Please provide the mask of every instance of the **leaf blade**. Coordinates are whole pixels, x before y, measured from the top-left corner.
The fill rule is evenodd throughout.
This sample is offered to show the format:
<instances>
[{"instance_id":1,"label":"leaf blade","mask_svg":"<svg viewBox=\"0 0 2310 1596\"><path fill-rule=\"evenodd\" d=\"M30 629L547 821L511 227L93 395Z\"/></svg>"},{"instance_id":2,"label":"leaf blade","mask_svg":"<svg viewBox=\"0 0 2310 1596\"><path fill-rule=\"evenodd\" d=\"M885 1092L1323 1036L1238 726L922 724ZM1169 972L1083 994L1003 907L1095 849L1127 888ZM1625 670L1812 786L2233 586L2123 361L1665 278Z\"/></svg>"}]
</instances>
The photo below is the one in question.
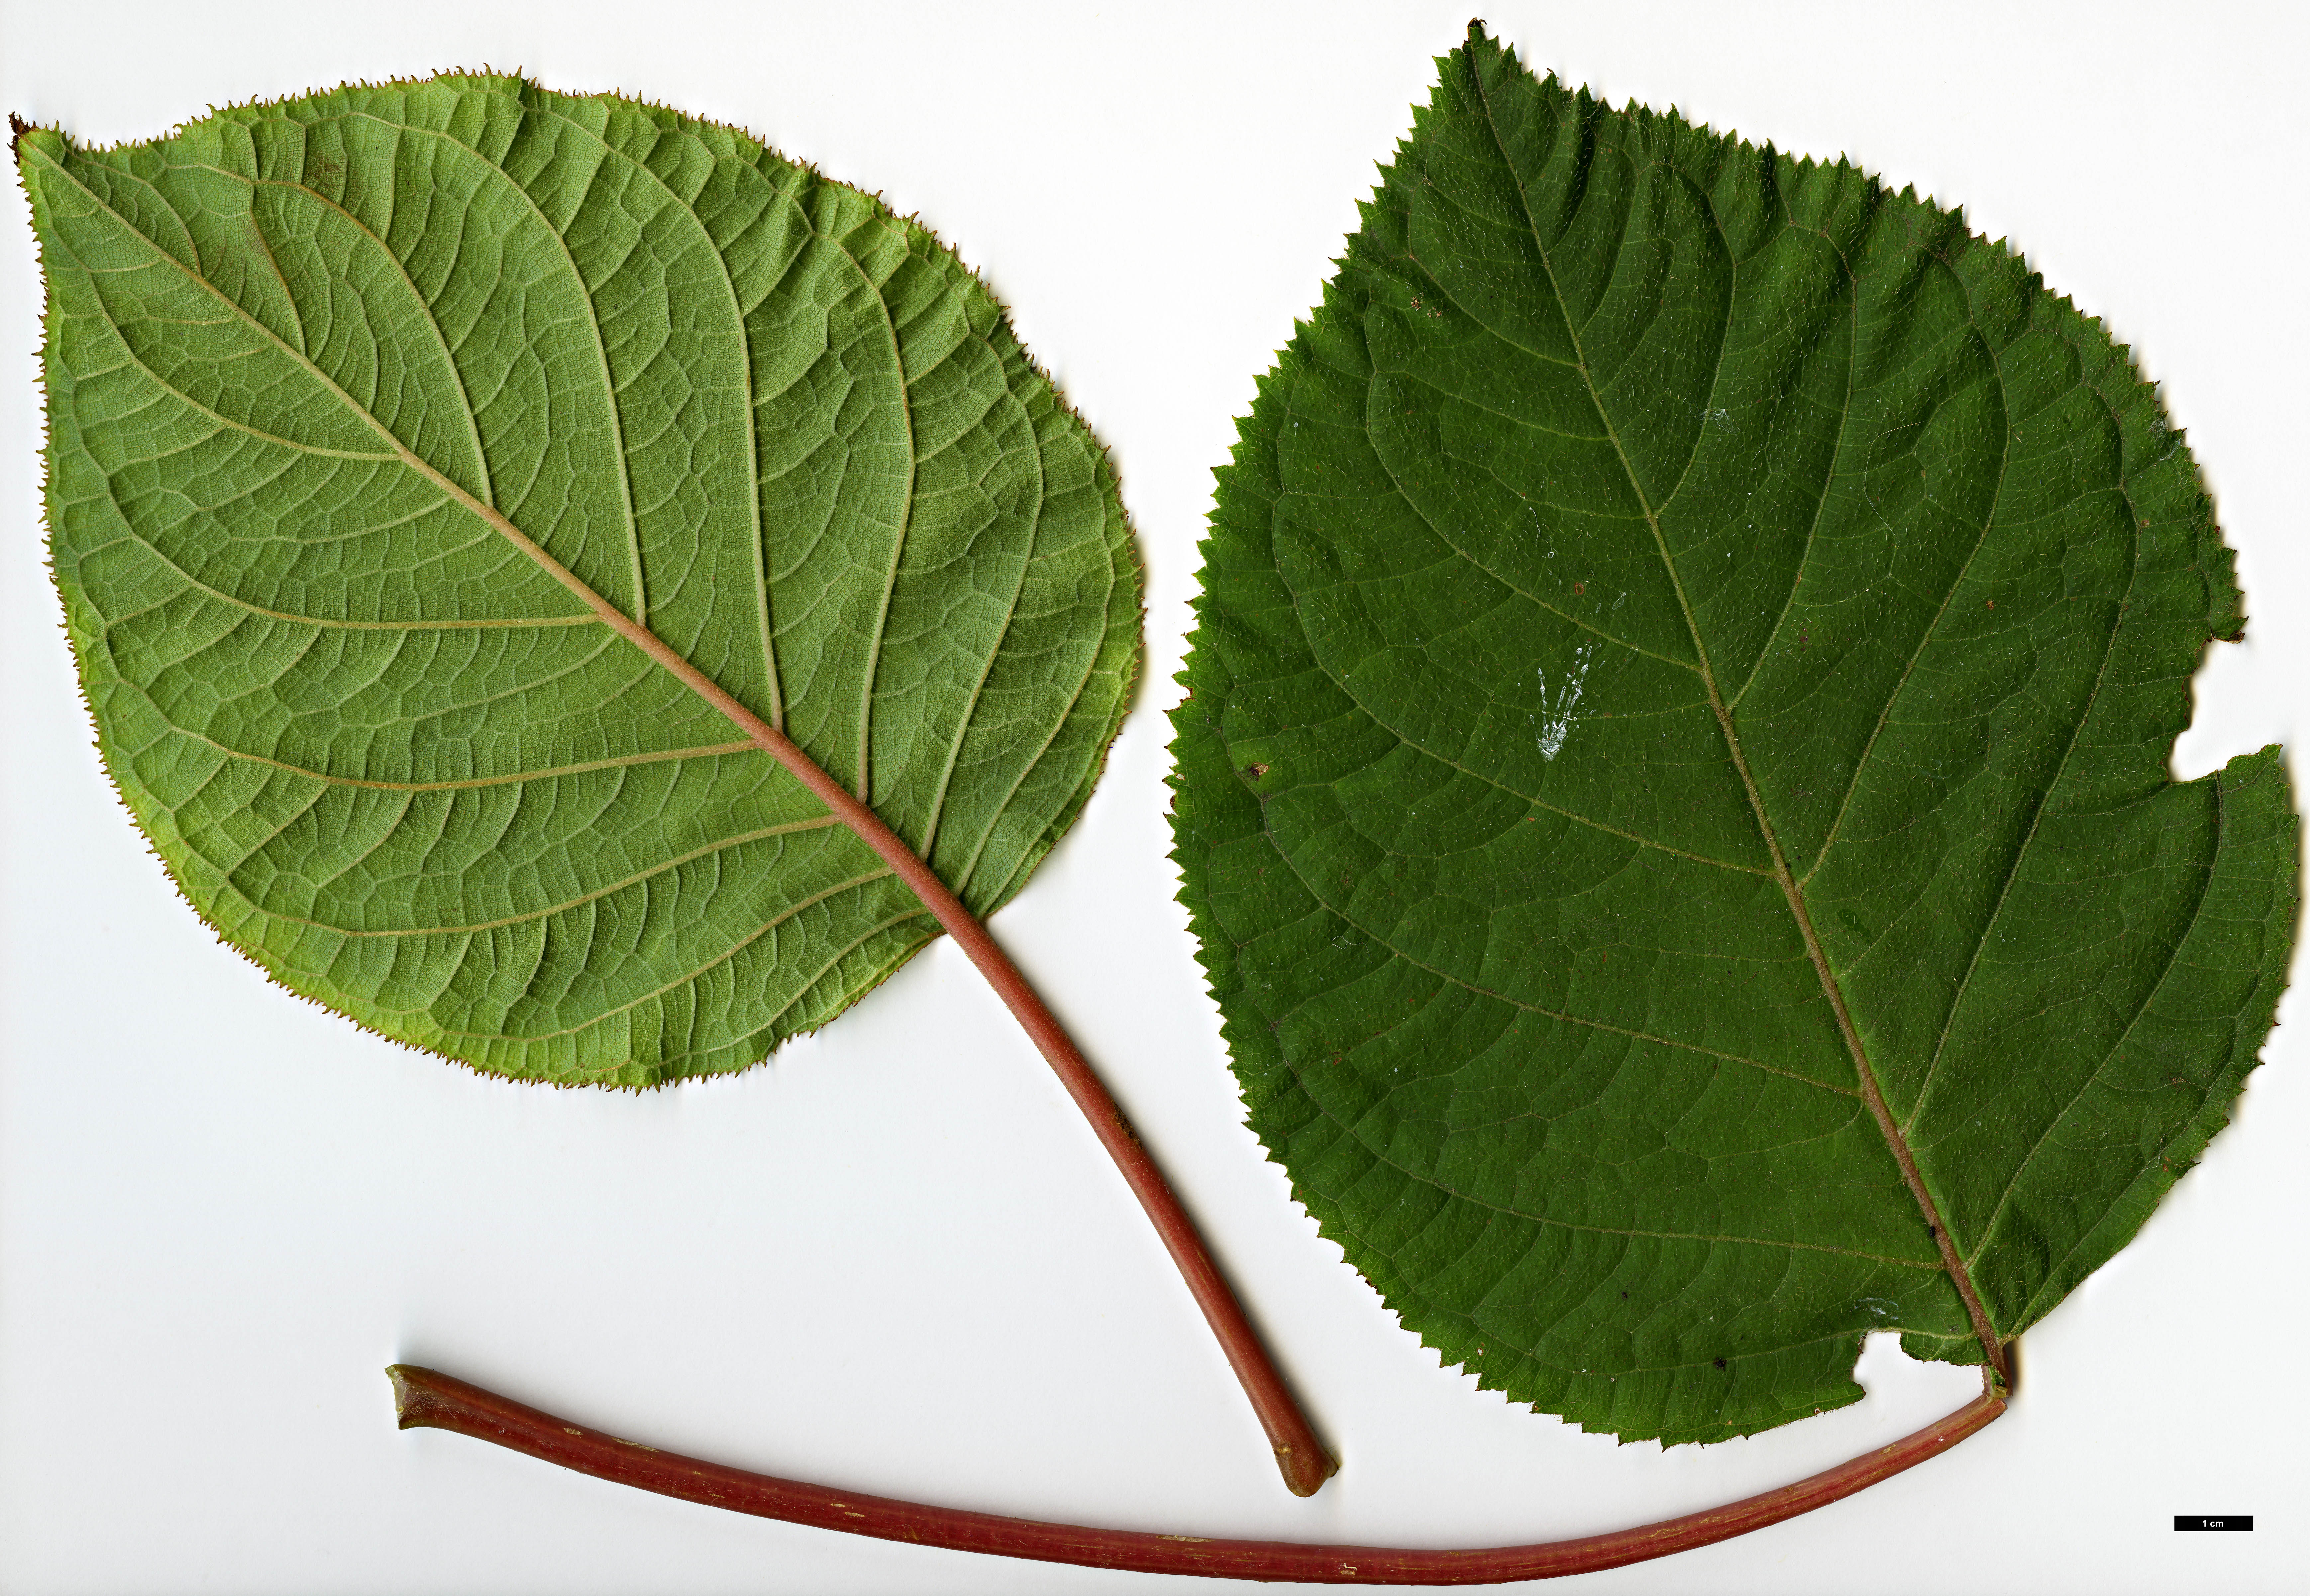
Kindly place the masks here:
<instances>
[{"instance_id":1,"label":"leaf blade","mask_svg":"<svg viewBox=\"0 0 2310 1596\"><path fill-rule=\"evenodd\" d=\"M2073 1193L1988 1236L2022 1158L1975 1125L2051 1138L2067 1056L2024 1090L2013 1071L2058 1038L2013 1034L2032 1016L2149 979L2198 918L2169 891L2080 889L2080 857L2171 844L2167 878L2212 872L2155 820L2109 823L2055 864L2020 808L2091 831L2100 809L2198 804L2235 790L2266 838L2288 804L2271 754L2202 784L2168 785L2162 768L2200 646L2236 629L2236 592L2193 470L2121 350L1955 219L1865 180L1541 84L1479 32L1448 61L1318 309L1268 376L1221 485L1178 729L1177 858L1255 1124L1321 1223L1425 1340L1514 1395L1630 1438L1719 1439L1854 1398L1848 1368L1866 1329L1898 1327L1927 1354L1978 1362L1967 1258L1990 1261L1986 1339L2012 1336L2139 1225L2158 1179L2121 1158ZM2193 1103L2064 1125L2065 1148L2201 1144L2268 1028L2290 928L2290 845L2259 841L2235 891L2262 939L2231 937L2229 1052L2199 1049ZM1904 1131L1939 1037L1919 971L2002 936L1982 854L1995 837L2041 943L2095 909L2141 923L2131 958L2070 935L2058 972L1998 962L1993 1011L1959 1040L1970 1073L1946 1117ZM1794 1104L1735 1099L1678 1060L1756 1061L1885 1104L1824 1141ZM1922 1266L1926 1278L1760 1269L1758 1253L1790 1221L1819 1233L1862 1227L1870 1257ZM1937 704L2010 765L1939 852L1920 843L1959 750ZM2109 586L2127 545L2155 568L2139 595ZM1544 1012L1585 1026L1581 1042L1520 1032ZM1722 1225L1645 1226L1680 1204L1723 1213ZM2113 479L2156 507L2112 525ZM1984 742L1984 724L2031 708L2042 723ZM2068 743L2088 749L2081 780L2062 786ZM1742 884L1761 859L1786 890Z\"/></svg>"},{"instance_id":2,"label":"leaf blade","mask_svg":"<svg viewBox=\"0 0 2310 1596\"><path fill-rule=\"evenodd\" d=\"M880 802L927 845L966 751L968 861L1009 828L998 879L952 878L977 914L1000 906L1081 805L1125 704L1137 647L1137 570L1105 456L1025 358L984 287L923 231L736 134L625 101L557 97L518 80L447 78L221 113L156 144L92 155L36 131L22 145L51 284L51 544L109 768L195 906L279 979L393 1037L509 1073L635 1085L746 1063L847 1006L935 932L919 900L703 696L708 686L742 716L777 718L803 702L777 681L780 634L816 669L798 688L850 708L795 729L829 766L883 733ZM924 568L899 574L896 535L869 600L917 616L911 637L861 645L812 547L828 540L841 566L872 516L796 518L794 469L851 498L928 395L960 483L922 509ZM856 349L817 292L832 275L854 331L881 329L884 378L793 399ZM897 282L925 360L909 389L882 289ZM613 634L649 615L655 660ZM166 370L136 369L139 339Z\"/></svg>"}]
</instances>

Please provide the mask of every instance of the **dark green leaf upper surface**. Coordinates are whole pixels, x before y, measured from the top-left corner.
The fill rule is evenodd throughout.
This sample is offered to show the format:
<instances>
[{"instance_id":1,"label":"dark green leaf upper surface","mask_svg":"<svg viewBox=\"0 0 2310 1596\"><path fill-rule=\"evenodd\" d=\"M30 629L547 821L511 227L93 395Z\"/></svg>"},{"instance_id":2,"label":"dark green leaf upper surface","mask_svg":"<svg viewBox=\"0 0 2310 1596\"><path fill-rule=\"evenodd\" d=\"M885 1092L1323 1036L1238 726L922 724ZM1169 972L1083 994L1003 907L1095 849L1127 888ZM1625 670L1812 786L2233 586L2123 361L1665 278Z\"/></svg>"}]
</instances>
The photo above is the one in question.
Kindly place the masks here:
<instances>
[{"instance_id":1,"label":"dark green leaf upper surface","mask_svg":"<svg viewBox=\"0 0 2310 1596\"><path fill-rule=\"evenodd\" d=\"M1138 648L1139 575L1105 454L1029 361L986 290L922 228L731 131L612 96L562 97L513 77L447 76L218 113L157 143L91 152L39 129L18 141L48 281L48 515L54 565L108 768L187 897L280 981L395 1037L511 1075L631 1086L744 1066L855 1002L935 932L927 912L873 852L709 702L607 625L498 524L500 518L863 796L983 916L1008 899L1081 807L1122 715Z\"/></svg>"},{"instance_id":2,"label":"dark green leaf upper surface","mask_svg":"<svg viewBox=\"0 0 2310 1596\"><path fill-rule=\"evenodd\" d=\"M2240 598L2191 456L2123 350L2010 254L1914 195L1541 81L1472 31L1391 166L1320 305L1267 377L1220 486L1177 734L1177 857L1254 1123L1316 1217L1413 1331L1512 1396L1628 1439L1716 1440L1851 1401L1861 1336L1890 1328L1918 1355L1977 1363L2121 1247L2225 1118L2271 1021L2296 918L2297 825L2276 749L2181 784L2166 768L2204 645L2240 630Z\"/></svg>"}]
</instances>

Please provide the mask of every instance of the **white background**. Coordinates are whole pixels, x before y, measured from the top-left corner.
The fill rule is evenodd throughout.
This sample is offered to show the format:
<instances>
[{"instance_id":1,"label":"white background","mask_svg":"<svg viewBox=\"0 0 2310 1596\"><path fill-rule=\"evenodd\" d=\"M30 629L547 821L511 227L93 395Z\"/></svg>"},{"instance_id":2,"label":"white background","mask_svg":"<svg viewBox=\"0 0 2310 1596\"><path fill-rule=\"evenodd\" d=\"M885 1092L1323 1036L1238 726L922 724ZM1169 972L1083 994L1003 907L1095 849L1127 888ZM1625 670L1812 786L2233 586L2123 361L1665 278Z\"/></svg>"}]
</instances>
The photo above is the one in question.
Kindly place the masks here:
<instances>
[{"instance_id":1,"label":"white background","mask_svg":"<svg viewBox=\"0 0 2310 1596\"><path fill-rule=\"evenodd\" d=\"M830 1029L742 1078L638 1097L508 1085L394 1047L271 987L178 902L101 779L42 566L36 473L38 293L22 195L0 198L0 1588L8 1592L1129 1592L1166 1582L897 1546L733 1516L600 1484L458 1436L395 1430L383 1365L421 1360L621 1433L775 1473L1030 1516L1194 1533L1462 1547L1594 1532L1715 1504L1826 1467L1954 1409L1974 1382L1871 1343L1862 1405L1751 1441L1663 1454L1511 1409L1416 1344L1295 1206L1243 1125L1166 857L1166 729L1211 479L1270 356L1307 307L1471 4L770 6L378 0L352 6L0 2L0 105L94 143L153 136L212 103L487 62L568 90L627 90L734 124L923 216L1012 305L1020 334L1116 455L1151 577L1146 685L1085 818L995 929L1076 1032L1174 1175L1347 1467L1314 1502L1287 1496L1236 1389L1143 1222L1037 1056L943 942ZM1802 152L1854 159L1967 211L2134 344L2205 465L2250 603L2249 641L2213 651L2179 773L2303 733L2310 594L2303 472L2310 412L2303 13L2277 6L1522 4L1485 12L1531 63ZM1595 1592L2273 1592L2310 1588L2310 1387L2300 1357L2310 1082L2300 1027L2280 1028L2230 1130L2130 1248L2030 1334L2022 1401L1958 1451L1845 1503L1748 1539L1588 1579ZM2256 1513L2253 1535L2175 1535L2179 1512Z\"/></svg>"}]
</instances>

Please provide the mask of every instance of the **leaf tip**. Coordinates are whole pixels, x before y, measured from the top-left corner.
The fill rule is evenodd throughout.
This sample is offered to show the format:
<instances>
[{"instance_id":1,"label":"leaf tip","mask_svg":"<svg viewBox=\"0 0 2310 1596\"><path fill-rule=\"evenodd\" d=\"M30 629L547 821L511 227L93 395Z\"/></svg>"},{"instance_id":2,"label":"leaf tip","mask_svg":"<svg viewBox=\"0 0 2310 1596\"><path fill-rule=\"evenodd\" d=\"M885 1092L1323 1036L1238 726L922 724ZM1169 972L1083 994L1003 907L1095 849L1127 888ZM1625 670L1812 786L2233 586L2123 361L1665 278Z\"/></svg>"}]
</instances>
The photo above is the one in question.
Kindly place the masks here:
<instances>
[{"instance_id":1,"label":"leaf tip","mask_svg":"<svg viewBox=\"0 0 2310 1596\"><path fill-rule=\"evenodd\" d=\"M8 115L9 138L9 152L13 160L22 167L23 159L23 146L27 141L45 149L52 159L61 159L66 148L63 136L56 131L29 121L13 111Z\"/></svg>"}]
</instances>

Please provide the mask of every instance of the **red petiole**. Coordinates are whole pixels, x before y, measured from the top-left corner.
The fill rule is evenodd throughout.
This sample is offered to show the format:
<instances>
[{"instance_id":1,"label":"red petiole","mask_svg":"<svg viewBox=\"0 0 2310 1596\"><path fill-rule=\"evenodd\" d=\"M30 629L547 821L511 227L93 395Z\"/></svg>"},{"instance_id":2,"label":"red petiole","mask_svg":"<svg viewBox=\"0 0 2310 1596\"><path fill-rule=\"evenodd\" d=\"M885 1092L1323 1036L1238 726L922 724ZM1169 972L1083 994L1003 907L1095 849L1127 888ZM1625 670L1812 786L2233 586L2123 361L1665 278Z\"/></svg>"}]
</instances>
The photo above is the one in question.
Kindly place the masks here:
<instances>
[{"instance_id":1,"label":"red petiole","mask_svg":"<svg viewBox=\"0 0 2310 1596\"><path fill-rule=\"evenodd\" d=\"M1320 1583L1476 1584L1557 1577L1643 1561L1727 1540L1826 1505L1926 1461L1993 1422L2008 1405L1986 1375L1983 1395L1934 1424L1871 1453L1791 1485L1721 1507L1626 1531L1560 1541L1474 1549L1421 1549L1212 1539L1064 1525L910 1503L760 1475L624 1441L566 1421L436 1371L405 1365L390 1368L402 1428L435 1427L465 1435L612 1482L731 1511L852 1533L966 1551L1138 1572Z\"/></svg>"}]
</instances>

